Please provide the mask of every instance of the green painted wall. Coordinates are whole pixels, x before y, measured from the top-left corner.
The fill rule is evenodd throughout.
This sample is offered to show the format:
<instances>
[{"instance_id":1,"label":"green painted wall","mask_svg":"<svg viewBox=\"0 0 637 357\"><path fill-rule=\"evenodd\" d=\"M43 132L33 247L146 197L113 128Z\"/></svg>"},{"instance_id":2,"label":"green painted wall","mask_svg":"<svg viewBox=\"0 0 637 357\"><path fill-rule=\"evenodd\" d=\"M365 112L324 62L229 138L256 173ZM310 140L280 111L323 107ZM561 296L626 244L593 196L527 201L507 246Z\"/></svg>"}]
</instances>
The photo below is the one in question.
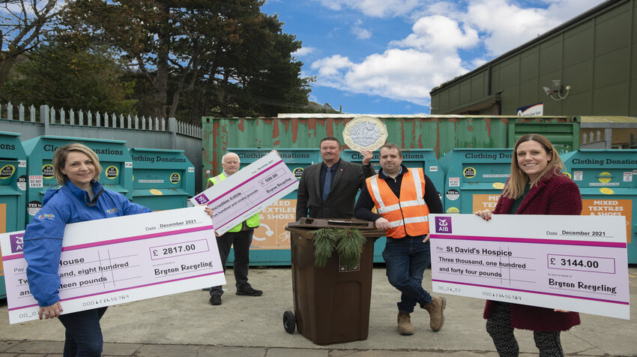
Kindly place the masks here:
<instances>
[{"instance_id":1,"label":"green painted wall","mask_svg":"<svg viewBox=\"0 0 637 357\"><path fill-rule=\"evenodd\" d=\"M318 148L321 139L327 136L337 137L343 143L342 133L346 124L355 117L340 116L331 118L321 115L308 118L218 118L206 117L202 118L202 147L203 183L221 171L221 158L229 148L256 148L271 149ZM551 132L553 123L570 123L572 119L565 117L465 116L411 116L405 117L390 116L378 118L386 125L388 132L387 142L394 143L405 149L432 149L438 157L455 148L503 148L512 147L509 137L509 127L512 123L521 124L542 124L546 127L543 132ZM576 143L570 146L579 149L579 123L573 123L577 128Z\"/></svg>"}]
</instances>

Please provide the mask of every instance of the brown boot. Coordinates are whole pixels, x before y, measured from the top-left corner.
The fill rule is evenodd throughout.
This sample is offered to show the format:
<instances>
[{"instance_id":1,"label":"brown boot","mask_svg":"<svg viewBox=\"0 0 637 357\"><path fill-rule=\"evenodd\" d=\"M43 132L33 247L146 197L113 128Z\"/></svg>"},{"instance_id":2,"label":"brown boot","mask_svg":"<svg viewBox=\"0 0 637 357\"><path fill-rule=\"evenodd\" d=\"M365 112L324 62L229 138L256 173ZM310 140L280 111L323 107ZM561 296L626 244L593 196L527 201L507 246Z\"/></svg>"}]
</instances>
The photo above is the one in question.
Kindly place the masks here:
<instances>
[{"instance_id":1,"label":"brown boot","mask_svg":"<svg viewBox=\"0 0 637 357\"><path fill-rule=\"evenodd\" d=\"M432 297L432 302L421 306L423 309L427 310L430 316L430 325L431 329L435 332L439 331L443 327L444 321L444 314L443 312L446 306L446 298L442 297Z\"/></svg>"},{"instance_id":2,"label":"brown boot","mask_svg":"<svg viewBox=\"0 0 637 357\"><path fill-rule=\"evenodd\" d=\"M398 326L398 330L399 334L404 335L412 335L414 332L414 328L410 320L410 315L409 313L399 312L397 319Z\"/></svg>"}]
</instances>

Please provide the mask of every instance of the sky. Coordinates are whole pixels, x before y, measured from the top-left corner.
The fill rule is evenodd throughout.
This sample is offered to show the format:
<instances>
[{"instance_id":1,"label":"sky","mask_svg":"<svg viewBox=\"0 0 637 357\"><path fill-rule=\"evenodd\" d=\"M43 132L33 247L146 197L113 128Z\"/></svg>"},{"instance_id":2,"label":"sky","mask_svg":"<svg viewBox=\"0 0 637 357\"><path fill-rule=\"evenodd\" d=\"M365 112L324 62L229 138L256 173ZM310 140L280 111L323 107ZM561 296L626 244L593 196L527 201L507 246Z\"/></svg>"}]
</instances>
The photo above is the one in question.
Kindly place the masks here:
<instances>
[{"instance_id":1,"label":"sky","mask_svg":"<svg viewBox=\"0 0 637 357\"><path fill-rule=\"evenodd\" d=\"M309 99L320 104L328 103L338 111L341 105L343 113L372 114L430 114L430 91L435 87L456 77L462 75L550 30L600 4L604 0L461 0L447 1L425 0L267 0L261 11L268 14L277 14L285 33L293 34L304 46L293 55L303 63L302 76L316 76Z\"/></svg>"}]
</instances>

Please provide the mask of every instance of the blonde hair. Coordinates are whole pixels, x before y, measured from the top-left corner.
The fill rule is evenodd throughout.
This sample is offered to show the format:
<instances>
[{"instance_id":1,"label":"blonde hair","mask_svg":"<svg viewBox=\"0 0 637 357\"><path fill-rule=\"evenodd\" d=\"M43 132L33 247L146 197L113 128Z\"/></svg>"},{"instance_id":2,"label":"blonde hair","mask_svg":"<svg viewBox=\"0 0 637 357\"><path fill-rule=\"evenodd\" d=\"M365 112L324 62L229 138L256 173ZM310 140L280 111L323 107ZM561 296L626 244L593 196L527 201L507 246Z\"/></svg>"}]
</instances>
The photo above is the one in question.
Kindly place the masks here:
<instances>
[{"instance_id":1,"label":"blonde hair","mask_svg":"<svg viewBox=\"0 0 637 357\"><path fill-rule=\"evenodd\" d=\"M534 187L547 173L551 172L557 174L561 171L564 165L555 148L551 142L544 136L539 134L528 134L519 138L514 146L511 165L511 175L508 182L503 191L503 196L512 199L517 199L524 193L525 185L529 182L529 178L527 174L523 172L518 163L517 156L517 150L520 144L529 141L534 141L540 144L551 157L546 167L534 181L530 182L531 187Z\"/></svg>"},{"instance_id":2,"label":"blonde hair","mask_svg":"<svg viewBox=\"0 0 637 357\"><path fill-rule=\"evenodd\" d=\"M102 168L99 162L99 159L97 155L93 150L82 144L78 143L73 143L59 147L54 154L52 162L54 171L54 176L56 180L60 185L64 185L68 178L67 176L60 171L65 167L67 158L70 152L81 152L88 156L91 161L92 161L95 168L95 175L92 181L97 182L102 171Z\"/></svg>"}]
</instances>

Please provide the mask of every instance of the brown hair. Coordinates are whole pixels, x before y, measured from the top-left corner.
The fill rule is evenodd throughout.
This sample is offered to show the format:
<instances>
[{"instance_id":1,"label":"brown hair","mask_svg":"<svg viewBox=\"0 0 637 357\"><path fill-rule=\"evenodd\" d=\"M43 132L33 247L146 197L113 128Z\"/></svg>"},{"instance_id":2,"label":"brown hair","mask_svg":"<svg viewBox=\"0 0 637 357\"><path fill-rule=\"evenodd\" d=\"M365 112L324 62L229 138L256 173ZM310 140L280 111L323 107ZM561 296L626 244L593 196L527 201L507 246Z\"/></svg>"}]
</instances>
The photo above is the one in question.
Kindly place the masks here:
<instances>
[{"instance_id":1,"label":"brown hair","mask_svg":"<svg viewBox=\"0 0 637 357\"><path fill-rule=\"evenodd\" d=\"M67 158L70 152L81 152L88 156L91 161L92 161L95 168L95 174L93 181L98 181L100 173L102 172L102 168L99 162L99 159L97 155L93 150L82 144L78 143L73 143L59 147L54 154L52 162L54 171L54 176L56 180L60 185L64 185L68 178L67 176L60 171L65 167Z\"/></svg>"},{"instance_id":2,"label":"brown hair","mask_svg":"<svg viewBox=\"0 0 637 357\"><path fill-rule=\"evenodd\" d=\"M517 155L517 150L520 144L529 141L534 141L538 143L543 147L547 154L551 154L551 159L547 164L546 168L542 171L536 180L530 183L531 187L534 187L548 172L558 173L564 166L562 161L553 145L545 136L538 134L526 134L518 139L514 147L511 165L511 175L508 182L503 191L503 195L508 198L515 199L519 198L524 192L525 185L529 182L529 178L527 174L522 171L518 164Z\"/></svg>"},{"instance_id":3,"label":"brown hair","mask_svg":"<svg viewBox=\"0 0 637 357\"><path fill-rule=\"evenodd\" d=\"M387 149L396 149L398 152L400 157L402 158L402 151L396 144L390 143L384 143L379 149L379 154L384 148Z\"/></svg>"},{"instance_id":4,"label":"brown hair","mask_svg":"<svg viewBox=\"0 0 637 357\"><path fill-rule=\"evenodd\" d=\"M341 146L341 144L339 140L335 137L329 136L322 139L321 140L319 144L319 148L321 146L322 142L327 141L335 141L337 142L339 147Z\"/></svg>"}]
</instances>

